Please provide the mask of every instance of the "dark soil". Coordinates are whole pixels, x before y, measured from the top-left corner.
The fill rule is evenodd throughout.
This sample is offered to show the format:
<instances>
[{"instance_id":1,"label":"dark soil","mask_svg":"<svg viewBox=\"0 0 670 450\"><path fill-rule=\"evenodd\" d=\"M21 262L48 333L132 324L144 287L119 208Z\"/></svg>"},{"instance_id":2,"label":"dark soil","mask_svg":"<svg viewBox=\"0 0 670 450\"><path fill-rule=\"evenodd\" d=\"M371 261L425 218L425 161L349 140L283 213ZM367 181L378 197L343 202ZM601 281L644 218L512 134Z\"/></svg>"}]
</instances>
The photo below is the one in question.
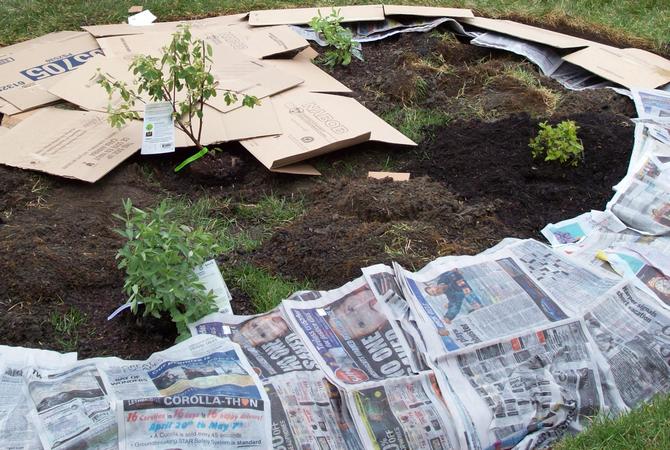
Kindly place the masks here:
<instances>
[{"instance_id":1,"label":"dark soil","mask_svg":"<svg viewBox=\"0 0 670 450\"><path fill-rule=\"evenodd\" d=\"M138 320L126 313L109 322L105 318L127 299L122 291L123 273L116 268L115 254L123 242L111 229L117 225L110 214L121 211L121 199L130 198L140 207L151 206L167 195L194 198L204 195L230 200L230 209L212 212L224 216L234 210L236 203L253 203L270 194L303 197L307 211L299 220L279 228L256 250L221 256L221 264L250 263L287 278L308 280L319 289L334 288L360 275L360 267L395 260L415 270L439 255L478 253L506 236L535 237L546 223L564 219L591 209L602 209L611 195L611 187L623 176L632 146L633 130L626 118L635 113L631 101L608 90L569 93L553 81L535 74L537 84L529 85L514 77L512 68L537 71L514 55L479 48L430 34L403 36L363 47L366 61L332 71L335 76L354 90L354 96L380 116L406 107L447 113L450 123L425 130L426 139L416 148L397 148L368 143L316 159L314 163L325 175L310 179L269 173L237 144L223 146L223 152L201 160L179 175L171 169L189 153L184 151L170 158L132 158L95 185L91 185L0 166L0 326L3 330L2 344L65 350L74 343L81 357L115 355L127 358L143 358L174 343L175 329L168 320ZM531 160L528 143L540 120L556 121L567 117L577 121L586 150L584 163L575 169ZM85 319L72 336L57 332L52 319L74 309ZM412 180L401 183L366 179L367 170L411 171ZM240 314L254 313L248 296L229 279L234 311ZM415 89L420 77L426 89Z\"/></svg>"}]
</instances>

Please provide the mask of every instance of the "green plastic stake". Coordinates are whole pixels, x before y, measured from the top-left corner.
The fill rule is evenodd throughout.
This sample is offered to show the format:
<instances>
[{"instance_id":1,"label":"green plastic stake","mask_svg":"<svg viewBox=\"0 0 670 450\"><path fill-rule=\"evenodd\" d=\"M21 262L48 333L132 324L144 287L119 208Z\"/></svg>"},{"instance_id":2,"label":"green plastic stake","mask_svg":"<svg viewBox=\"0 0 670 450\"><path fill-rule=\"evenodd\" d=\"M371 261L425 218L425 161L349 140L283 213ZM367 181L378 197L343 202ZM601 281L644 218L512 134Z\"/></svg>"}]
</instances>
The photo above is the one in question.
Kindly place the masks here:
<instances>
[{"instance_id":1,"label":"green plastic stake","mask_svg":"<svg viewBox=\"0 0 670 450\"><path fill-rule=\"evenodd\" d=\"M203 147L200 151L190 157L186 159L177 166L175 167L174 172L178 172L188 165L206 155L209 151L207 147Z\"/></svg>"}]
</instances>

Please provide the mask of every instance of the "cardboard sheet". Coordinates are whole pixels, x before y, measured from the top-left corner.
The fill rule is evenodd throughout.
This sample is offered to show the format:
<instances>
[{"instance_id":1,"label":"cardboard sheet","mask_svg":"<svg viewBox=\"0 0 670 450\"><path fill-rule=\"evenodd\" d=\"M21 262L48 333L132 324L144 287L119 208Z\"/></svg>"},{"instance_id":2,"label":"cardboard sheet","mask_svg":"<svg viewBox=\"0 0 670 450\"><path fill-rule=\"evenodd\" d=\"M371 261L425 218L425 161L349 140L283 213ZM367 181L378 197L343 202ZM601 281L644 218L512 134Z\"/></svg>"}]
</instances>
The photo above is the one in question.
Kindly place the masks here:
<instances>
[{"instance_id":1,"label":"cardboard sheet","mask_svg":"<svg viewBox=\"0 0 670 450\"><path fill-rule=\"evenodd\" d=\"M306 160L310 158L371 140L404 145L417 145L352 98L332 95L301 92L290 90L273 98L283 133L273 137L244 140L240 143L269 169L275 169Z\"/></svg>"},{"instance_id":2,"label":"cardboard sheet","mask_svg":"<svg viewBox=\"0 0 670 450\"><path fill-rule=\"evenodd\" d=\"M302 78L303 82L296 89L309 92L326 93L338 93L345 94L353 92L349 88L330 75L312 62L313 58L319 54L309 47L301 52L292 59L266 59L265 62L279 69L284 73L294 75Z\"/></svg>"},{"instance_id":3,"label":"cardboard sheet","mask_svg":"<svg viewBox=\"0 0 670 450\"><path fill-rule=\"evenodd\" d=\"M459 22L477 27L482 29L496 32L561 49L568 49L584 47L600 44L587 40L556 32L512 21L477 17L459 19Z\"/></svg>"},{"instance_id":4,"label":"cardboard sheet","mask_svg":"<svg viewBox=\"0 0 670 450\"><path fill-rule=\"evenodd\" d=\"M142 122L133 121L120 130L111 128L107 120L107 115L102 113L75 111L49 107L45 107L0 136L0 164L91 182L98 180L138 150L141 144Z\"/></svg>"},{"instance_id":5,"label":"cardboard sheet","mask_svg":"<svg viewBox=\"0 0 670 450\"><path fill-rule=\"evenodd\" d=\"M594 47L589 47L562 57L566 61L572 63L600 76L628 88L655 88L670 82L670 62L654 54L636 49L627 49L621 50L612 48Z\"/></svg>"},{"instance_id":6,"label":"cardboard sheet","mask_svg":"<svg viewBox=\"0 0 670 450\"><path fill-rule=\"evenodd\" d=\"M307 24L320 13L324 16L330 15L334 8L339 11L339 15L343 18L342 22L375 21L381 21L385 19L384 10L382 5L361 5L357 6L342 6L314 8L301 8L285 9L263 10L253 11L249 13L249 25L254 26L285 25L302 25Z\"/></svg>"},{"instance_id":7,"label":"cardboard sheet","mask_svg":"<svg viewBox=\"0 0 670 450\"><path fill-rule=\"evenodd\" d=\"M239 24L246 18L247 13L194 20L163 22L153 23L149 25L141 26L133 26L126 23L120 24L95 25L81 27L96 38L127 35L133 35L157 32L164 32L171 33L175 31L179 25L188 25L194 29L199 27L218 26L223 26L235 24Z\"/></svg>"},{"instance_id":8,"label":"cardboard sheet","mask_svg":"<svg viewBox=\"0 0 670 450\"><path fill-rule=\"evenodd\" d=\"M408 181L410 178L410 173L385 172L379 172L371 171L367 173L369 178L377 179L381 179L390 178L394 181Z\"/></svg>"},{"instance_id":9,"label":"cardboard sheet","mask_svg":"<svg viewBox=\"0 0 670 450\"><path fill-rule=\"evenodd\" d=\"M474 17L473 12L469 9L437 7L417 6L399 5L383 5L385 16L403 15L406 16L433 17L448 17L461 18Z\"/></svg>"},{"instance_id":10,"label":"cardboard sheet","mask_svg":"<svg viewBox=\"0 0 670 450\"><path fill-rule=\"evenodd\" d=\"M27 41L11 53L7 53L3 58L3 62L0 66L0 112L11 114L48 104L60 100L55 96L48 92L48 88L54 84L66 74L76 70L96 55L101 53L96 41L88 33L72 32L56 34L56 39L52 42L39 39L34 42Z\"/></svg>"},{"instance_id":11,"label":"cardboard sheet","mask_svg":"<svg viewBox=\"0 0 670 450\"><path fill-rule=\"evenodd\" d=\"M314 166L304 163L298 163L274 169L270 169L271 172L289 174L298 175L315 176L319 176L322 174Z\"/></svg>"}]
</instances>

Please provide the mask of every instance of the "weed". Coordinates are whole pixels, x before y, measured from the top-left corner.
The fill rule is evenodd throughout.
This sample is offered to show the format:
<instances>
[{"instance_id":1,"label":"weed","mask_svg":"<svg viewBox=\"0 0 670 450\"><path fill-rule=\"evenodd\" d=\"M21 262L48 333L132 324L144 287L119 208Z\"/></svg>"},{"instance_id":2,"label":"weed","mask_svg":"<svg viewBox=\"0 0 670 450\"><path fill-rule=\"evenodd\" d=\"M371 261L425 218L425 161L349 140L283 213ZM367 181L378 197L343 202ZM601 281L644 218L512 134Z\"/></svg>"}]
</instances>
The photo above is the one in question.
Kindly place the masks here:
<instances>
[{"instance_id":1,"label":"weed","mask_svg":"<svg viewBox=\"0 0 670 450\"><path fill-rule=\"evenodd\" d=\"M241 204L236 207L236 214L240 217L251 221L257 224L262 224L269 228L273 228L287 224L293 221L302 215L305 210L304 204L302 199L290 200L284 197L278 197L274 195L266 195L257 204Z\"/></svg>"},{"instance_id":2,"label":"weed","mask_svg":"<svg viewBox=\"0 0 670 450\"><path fill-rule=\"evenodd\" d=\"M306 281L300 282L288 281L276 276L270 274L263 270L249 264L245 264L240 266L227 269L225 275L227 280L249 296L256 312L261 313L272 309L278 305L281 301L297 291L311 289L311 283Z\"/></svg>"},{"instance_id":3,"label":"weed","mask_svg":"<svg viewBox=\"0 0 670 450\"><path fill-rule=\"evenodd\" d=\"M353 40L353 35L351 31L341 25L342 18L339 14L339 10L333 8L331 14L325 17L319 12L319 16L312 18L309 25L314 31L322 36L328 44L330 48L324 53L323 62L326 66L333 67L337 65L341 65L345 66L350 64L352 60L352 55L362 59L362 57L356 43Z\"/></svg>"},{"instance_id":4,"label":"weed","mask_svg":"<svg viewBox=\"0 0 670 450\"><path fill-rule=\"evenodd\" d=\"M98 70L97 81L107 92L110 102L108 108L110 125L121 128L128 120L139 119L139 115L135 108L136 102L146 103L140 96L143 92L154 102L168 102L172 109L172 118L179 129L186 134L198 149L197 153L184 161L175 168L175 172L207 154L209 150L201 144L203 121L203 109L206 102L218 94L217 84L211 71L213 48L203 40L193 40L189 27L184 25L173 34L170 44L162 49L162 54L160 58L144 55L137 55L128 69L137 76L137 91L129 87L127 83L116 80ZM229 105L237 101L237 94L223 89L224 101ZM252 107L260 103L256 97L245 95L242 101L243 106ZM119 94L123 101L117 107L112 107L112 98L114 94ZM147 132L151 130L152 124L147 122ZM195 118L199 123L194 125Z\"/></svg>"},{"instance_id":5,"label":"weed","mask_svg":"<svg viewBox=\"0 0 670 450\"><path fill-rule=\"evenodd\" d=\"M131 200L126 200L124 204L125 216L114 215L124 223L124 228L114 230L128 241L117 253L118 267L126 271L124 290L129 297L132 312L137 314L141 303L144 316L161 317L162 313L168 313L175 324L179 333L178 341L189 336L187 324L195 321L216 309L213 292L206 292L204 286L193 271L208 259L221 253L222 248L216 240L214 234L201 226L191 227L174 220L174 210L170 208L168 201L163 201L155 208L144 211L132 206Z\"/></svg>"},{"instance_id":6,"label":"weed","mask_svg":"<svg viewBox=\"0 0 670 450\"><path fill-rule=\"evenodd\" d=\"M522 65L507 66L503 74L518 81L527 88L536 92L541 96L547 108L547 114L551 114L555 111L559 104L561 99L561 94L550 89L543 85L532 72Z\"/></svg>"},{"instance_id":7,"label":"weed","mask_svg":"<svg viewBox=\"0 0 670 450\"><path fill-rule=\"evenodd\" d=\"M415 230L412 226L406 223L397 223L390 226L390 228L381 236L389 239L390 243L384 245L384 252L392 258L400 258L408 256L414 253L412 246L412 240L406 235Z\"/></svg>"},{"instance_id":8,"label":"weed","mask_svg":"<svg viewBox=\"0 0 670 450\"><path fill-rule=\"evenodd\" d=\"M381 171L387 172L391 172L395 171L396 167L396 162L392 160L391 156L389 155L388 155L383 162L381 166Z\"/></svg>"},{"instance_id":9,"label":"weed","mask_svg":"<svg viewBox=\"0 0 670 450\"><path fill-rule=\"evenodd\" d=\"M417 99L421 99L425 98L428 94L429 88L428 82L424 78L419 75L414 76L414 86L416 94L415 96Z\"/></svg>"},{"instance_id":10,"label":"weed","mask_svg":"<svg viewBox=\"0 0 670 450\"><path fill-rule=\"evenodd\" d=\"M540 130L535 138L532 138L529 144L533 158L538 158L544 156L544 161L551 161L556 160L563 164L569 164L576 167L583 158L583 145L576 135L579 128L574 121L569 120L558 123L555 127L545 122L539 124Z\"/></svg>"},{"instance_id":11,"label":"weed","mask_svg":"<svg viewBox=\"0 0 670 450\"><path fill-rule=\"evenodd\" d=\"M86 316L77 309L72 307L64 314L61 314L54 312L50 315L50 322L54 330L57 334L56 341L65 351L73 351L77 348L79 336L79 328L86 323Z\"/></svg>"},{"instance_id":12,"label":"weed","mask_svg":"<svg viewBox=\"0 0 670 450\"><path fill-rule=\"evenodd\" d=\"M405 135L416 142L422 142L426 137L426 127L437 125L445 125L451 120L451 116L441 111L403 106L405 107L394 109L382 115L385 121L386 121L398 129Z\"/></svg>"},{"instance_id":13,"label":"weed","mask_svg":"<svg viewBox=\"0 0 670 450\"><path fill-rule=\"evenodd\" d=\"M48 190L48 186L41 177L36 177L33 184L31 188L31 193L35 195L35 198L26 204L27 207L39 208L43 208L47 207L46 194Z\"/></svg>"}]
</instances>

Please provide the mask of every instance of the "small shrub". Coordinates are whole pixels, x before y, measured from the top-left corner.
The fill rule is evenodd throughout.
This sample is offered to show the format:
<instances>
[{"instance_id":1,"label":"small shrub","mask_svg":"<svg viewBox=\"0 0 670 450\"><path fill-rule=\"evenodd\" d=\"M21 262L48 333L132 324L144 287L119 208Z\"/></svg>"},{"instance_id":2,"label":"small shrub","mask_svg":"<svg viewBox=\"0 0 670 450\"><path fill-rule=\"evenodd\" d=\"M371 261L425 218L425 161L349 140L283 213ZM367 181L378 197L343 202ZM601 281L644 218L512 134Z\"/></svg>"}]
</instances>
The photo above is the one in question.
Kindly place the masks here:
<instances>
[{"instance_id":1,"label":"small shrub","mask_svg":"<svg viewBox=\"0 0 670 450\"><path fill-rule=\"evenodd\" d=\"M577 136L577 132L579 128L573 120L559 122L555 127L545 122L539 124L540 129L537 136L530 141L529 145L533 158L544 157L544 161L551 161L556 160L563 164L569 164L576 167L583 158L583 146L581 141Z\"/></svg>"},{"instance_id":2,"label":"small shrub","mask_svg":"<svg viewBox=\"0 0 670 450\"><path fill-rule=\"evenodd\" d=\"M178 341L189 336L187 324L197 320L216 310L214 295L211 291L207 292L193 270L210 258L220 253L221 249L213 234L201 228L191 228L172 220L172 212L167 201L163 201L154 209L144 211L132 206L130 199L123 203L125 216L114 215L124 223L124 228L115 230L119 234L128 240L118 252L117 257L120 261L118 267L127 271L123 290L129 297L132 312L137 314L139 303L144 307L143 316L151 315L160 319L162 313L168 313L179 331Z\"/></svg>"},{"instance_id":3,"label":"small shrub","mask_svg":"<svg viewBox=\"0 0 670 450\"><path fill-rule=\"evenodd\" d=\"M323 61L326 66L333 67L337 65L341 65L345 66L350 64L353 56L363 59L356 44L353 40L353 35L351 31L341 26L341 22L343 18L339 15L339 10L333 9L329 16L323 17L319 11L319 17L314 17L310 22L310 26L314 31L322 36L331 48L326 51L324 56Z\"/></svg>"}]
</instances>

